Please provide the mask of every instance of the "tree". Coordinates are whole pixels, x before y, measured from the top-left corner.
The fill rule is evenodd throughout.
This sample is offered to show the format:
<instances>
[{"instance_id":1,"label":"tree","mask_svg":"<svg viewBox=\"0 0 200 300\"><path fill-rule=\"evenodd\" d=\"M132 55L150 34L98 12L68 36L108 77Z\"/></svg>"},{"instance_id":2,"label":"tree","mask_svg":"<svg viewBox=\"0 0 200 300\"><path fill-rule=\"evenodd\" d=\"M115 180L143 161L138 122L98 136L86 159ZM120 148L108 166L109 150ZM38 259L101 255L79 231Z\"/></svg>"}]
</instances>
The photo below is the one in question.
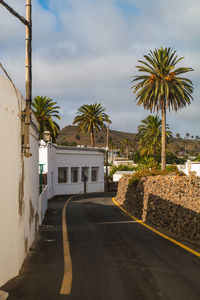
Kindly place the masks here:
<instances>
[{"instance_id":1,"label":"tree","mask_svg":"<svg viewBox=\"0 0 200 300\"><path fill-rule=\"evenodd\" d=\"M157 161L157 156L159 151L160 153L161 146L162 126L162 122L158 115L154 116L153 115L149 115L148 117L141 121L142 124L138 126L138 134L137 134L139 138L140 151L141 155L153 156L154 162L155 164ZM169 128L167 124L166 127L166 134L168 138L169 137L173 134L169 131Z\"/></svg>"},{"instance_id":2,"label":"tree","mask_svg":"<svg viewBox=\"0 0 200 300\"><path fill-rule=\"evenodd\" d=\"M88 132L90 133L91 141L91 146L94 147L94 131L99 132L97 131L103 130L105 131L107 127L105 123L111 122L108 115L105 112L105 108L102 107L101 103L97 104L98 103L93 103L95 104L87 105L87 104L80 107L77 112L78 115L74 118L73 124L77 125L78 129L79 132L83 131Z\"/></svg>"},{"instance_id":3,"label":"tree","mask_svg":"<svg viewBox=\"0 0 200 300\"><path fill-rule=\"evenodd\" d=\"M53 142L56 142L55 141L60 129L59 125L52 119L55 118L60 119L58 108L59 110L61 106L57 106L57 102L56 102L49 98L41 96L37 96L33 98L32 105L32 110L39 124L39 138L42 139L44 131L47 130L51 132Z\"/></svg>"},{"instance_id":4,"label":"tree","mask_svg":"<svg viewBox=\"0 0 200 300\"><path fill-rule=\"evenodd\" d=\"M122 140L121 144L124 149L125 147L126 157L127 162L128 160L128 153L130 142L131 141L127 138L123 139L125 140Z\"/></svg>"},{"instance_id":5,"label":"tree","mask_svg":"<svg viewBox=\"0 0 200 300\"><path fill-rule=\"evenodd\" d=\"M178 132L176 135L177 138L180 138L180 134Z\"/></svg>"},{"instance_id":6,"label":"tree","mask_svg":"<svg viewBox=\"0 0 200 300\"><path fill-rule=\"evenodd\" d=\"M187 139L191 136L190 135L189 133L186 133L186 137Z\"/></svg>"},{"instance_id":7,"label":"tree","mask_svg":"<svg viewBox=\"0 0 200 300\"><path fill-rule=\"evenodd\" d=\"M134 88L134 92L136 96L137 105L143 105L144 109L148 109L151 111L160 110L162 114L162 140L161 165L164 170L166 166L166 110L174 110L176 111L190 104L192 99L193 85L191 81L187 78L181 77L182 74L192 71L192 68L181 67L175 68L177 63L183 59L183 57L178 58L175 51L170 48L162 48L149 52L148 55L144 55L145 61L139 60L140 65L136 66L139 72L143 73L142 75L134 76L135 78L130 82L135 83L131 88Z\"/></svg>"},{"instance_id":8,"label":"tree","mask_svg":"<svg viewBox=\"0 0 200 300\"><path fill-rule=\"evenodd\" d=\"M113 158L113 150L117 149L116 148L116 144L111 140L109 142L109 150L111 150L111 156L112 154L111 160L113 165L114 156Z\"/></svg>"}]
</instances>

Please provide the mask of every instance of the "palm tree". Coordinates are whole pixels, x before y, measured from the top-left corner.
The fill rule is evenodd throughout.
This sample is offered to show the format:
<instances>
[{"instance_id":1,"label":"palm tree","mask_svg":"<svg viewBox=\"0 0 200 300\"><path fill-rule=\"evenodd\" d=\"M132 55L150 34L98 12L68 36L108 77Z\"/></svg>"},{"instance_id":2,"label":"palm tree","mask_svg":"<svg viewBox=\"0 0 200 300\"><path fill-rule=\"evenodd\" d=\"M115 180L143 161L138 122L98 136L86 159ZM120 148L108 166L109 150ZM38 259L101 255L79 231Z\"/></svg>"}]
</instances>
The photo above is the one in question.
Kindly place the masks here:
<instances>
[{"instance_id":1,"label":"palm tree","mask_svg":"<svg viewBox=\"0 0 200 300\"><path fill-rule=\"evenodd\" d=\"M187 139L191 136L190 135L189 133L186 133L186 137Z\"/></svg>"},{"instance_id":2,"label":"palm tree","mask_svg":"<svg viewBox=\"0 0 200 300\"><path fill-rule=\"evenodd\" d=\"M137 134L139 139L140 151L141 155L153 156L154 162L155 164L157 160L157 155L161 148L162 125L162 122L158 115L154 116L153 115L149 115L148 117L141 121L142 124L138 126L138 134ZM172 135L167 124L166 125L166 136L169 137Z\"/></svg>"},{"instance_id":3,"label":"palm tree","mask_svg":"<svg viewBox=\"0 0 200 300\"><path fill-rule=\"evenodd\" d=\"M180 134L178 132L176 135L177 138L180 138Z\"/></svg>"},{"instance_id":4,"label":"palm tree","mask_svg":"<svg viewBox=\"0 0 200 300\"><path fill-rule=\"evenodd\" d=\"M59 125L52 119L55 118L60 119L58 108L59 110L60 108L55 101L49 98L41 96L37 96L33 98L32 105L32 110L39 124L39 138L42 139L44 131L47 130L51 132L52 137L52 141L55 142L55 141L60 129Z\"/></svg>"},{"instance_id":5,"label":"palm tree","mask_svg":"<svg viewBox=\"0 0 200 300\"><path fill-rule=\"evenodd\" d=\"M91 146L94 147L94 131L99 132L97 131L103 130L105 131L107 127L105 123L106 122L112 123L111 122L109 118L109 117L105 112L105 108L102 107L101 103L97 104L98 103L93 103L95 104L87 105L87 104L80 107L77 112L78 115L74 118L73 124L77 125L79 133L81 131L89 132L90 133L91 141Z\"/></svg>"},{"instance_id":6,"label":"palm tree","mask_svg":"<svg viewBox=\"0 0 200 300\"><path fill-rule=\"evenodd\" d=\"M136 100L138 105L143 105L145 109L149 109L150 111L161 110L162 114L162 144L161 161L162 169L165 169L166 165L166 109L171 110L171 109L176 111L190 104L192 99L193 85L191 81L187 78L178 76L193 70L191 68L181 67L175 68L178 62L184 58L182 57L178 58L175 51L170 48L162 48L153 50L155 51L150 51L148 55L144 55L145 61L139 60L140 65L136 66L139 72L144 73L135 77L131 82L138 82L130 88L134 88L134 93L137 95Z\"/></svg>"},{"instance_id":7,"label":"palm tree","mask_svg":"<svg viewBox=\"0 0 200 300\"><path fill-rule=\"evenodd\" d=\"M117 149L116 148L116 144L111 140L109 142L109 150L111 150L112 155L111 160L113 165L114 158L113 155L113 150Z\"/></svg>"},{"instance_id":8,"label":"palm tree","mask_svg":"<svg viewBox=\"0 0 200 300\"><path fill-rule=\"evenodd\" d=\"M126 155L126 159L128 162L128 151L130 143L130 140L128 138L124 138L126 139L122 140L121 144L123 145L121 146L125 148Z\"/></svg>"}]
</instances>

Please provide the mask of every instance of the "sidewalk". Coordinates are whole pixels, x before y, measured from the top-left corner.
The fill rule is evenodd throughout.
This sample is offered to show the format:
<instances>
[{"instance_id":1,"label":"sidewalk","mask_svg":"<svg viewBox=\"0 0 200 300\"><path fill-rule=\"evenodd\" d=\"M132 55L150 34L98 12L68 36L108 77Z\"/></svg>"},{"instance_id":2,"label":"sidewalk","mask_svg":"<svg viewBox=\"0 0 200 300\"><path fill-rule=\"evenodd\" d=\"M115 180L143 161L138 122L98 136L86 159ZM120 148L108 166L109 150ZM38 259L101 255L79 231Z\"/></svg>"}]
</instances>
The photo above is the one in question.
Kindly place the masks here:
<instances>
[{"instance_id":1,"label":"sidewalk","mask_svg":"<svg viewBox=\"0 0 200 300\"><path fill-rule=\"evenodd\" d=\"M59 295L61 285L63 276L63 255L62 232L62 209L68 197L65 196L49 201L49 206L44 219L42 226L40 226L39 234L36 240L30 249L30 253L24 264L20 273L16 278L11 280L0 289L9 293L8 300L26 299L27 300L42 300L46 299L51 300L66 298Z\"/></svg>"},{"instance_id":2,"label":"sidewalk","mask_svg":"<svg viewBox=\"0 0 200 300\"><path fill-rule=\"evenodd\" d=\"M61 196L56 196L48 202L48 208L43 223L40 227L38 237L31 247L30 252L20 272L19 276L9 281L8 283L1 287L1 290L9 294L8 300L16 300L20 299L29 300L54 300L65 299L69 296L60 296L60 291L63 278L63 270L64 266L63 251L62 226L62 211L65 203L70 196L71 195L65 195ZM91 194L86 194L76 195L75 198L82 198L108 196L112 197L115 193L93 193ZM2 298L0 293L0 300L3 300L7 298Z\"/></svg>"}]
</instances>

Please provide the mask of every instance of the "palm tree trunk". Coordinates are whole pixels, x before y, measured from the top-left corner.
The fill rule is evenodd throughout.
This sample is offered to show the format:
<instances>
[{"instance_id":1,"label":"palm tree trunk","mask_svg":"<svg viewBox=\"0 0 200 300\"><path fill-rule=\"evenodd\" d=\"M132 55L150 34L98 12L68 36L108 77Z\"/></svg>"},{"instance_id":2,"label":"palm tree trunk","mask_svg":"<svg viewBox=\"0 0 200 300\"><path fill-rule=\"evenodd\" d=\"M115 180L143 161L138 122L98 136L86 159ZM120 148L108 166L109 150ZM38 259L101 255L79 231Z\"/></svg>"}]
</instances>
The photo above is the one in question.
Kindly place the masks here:
<instances>
[{"instance_id":1,"label":"palm tree trunk","mask_svg":"<svg viewBox=\"0 0 200 300\"><path fill-rule=\"evenodd\" d=\"M126 159L128 163L128 146L126 146Z\"/></svg>"},{"instance_id":2,"label":"palm tree trunk","mask_svg":"<svg viewBox=\"0 0 200 300\"><path fill-rule=\"evenodd\" d=\"M112 150L112 166L113 164L113 148Z\"/></svg>"},{"instance_id":3,"label":"palm tree trunk","mask_svg":"<svg viewBox=\"0 0 200 300\"><path fill-rule=\"evenodd\" d=\"M94 147L94 129L92 128L90 133L91 139L91 147L95 148Z\"/></svg>"},{"instance_id":4,"label":"palm tree trunk","mask_svg":"<svg viewBox=\"0 0 200 300\"><path fill-rule=\"evenodd\" d=\"M162 142L161 159L161 169L164 170L165 170L166 166L166 108L165 101L162 109Z\"/></svg>"},{"instance_id":5,"label":"palm tree trunk","mask_svg":"<svg viewBox=\"0 0 200 300\"><path fill-rule=\"evenodd\" d=\"M154 163L155 165L157 161L156 158L157 158L156 155L156 145L154 145L154 154L153 155Z\"/></svg>"}]
</instances>

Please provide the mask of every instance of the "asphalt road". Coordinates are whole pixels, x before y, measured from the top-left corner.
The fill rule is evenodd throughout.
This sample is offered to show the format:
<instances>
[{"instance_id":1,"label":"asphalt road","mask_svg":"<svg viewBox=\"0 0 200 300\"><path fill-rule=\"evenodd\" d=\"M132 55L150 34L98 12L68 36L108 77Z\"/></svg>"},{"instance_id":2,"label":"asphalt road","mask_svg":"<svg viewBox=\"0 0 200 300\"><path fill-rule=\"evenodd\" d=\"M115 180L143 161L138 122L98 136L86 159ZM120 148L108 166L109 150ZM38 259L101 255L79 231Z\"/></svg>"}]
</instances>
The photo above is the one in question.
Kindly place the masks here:
<instances>
[{"instance_id":1,"label":"asphalt road","mask_svg":"<svg viewBox=\"0 0 200 300\"><path fill-rule=\"evenodd\" d=\"M50 202L48 211L40 231L40 237L33 247L30 256L24 265L21 274L1 289L9 292L9 299L44 300L64 299L77 300L96 300L151 299L196 300L200 299L200 259L181 248L159 236L135 222L118 208L113 202L111 198L105 197L97 198L78 198L71 201L67 207L67 225L73 272L72 289L71 294L65 296L59 295L63 274L62 224L62 209L66 198L61 198Z\"/></svg>"}]
</instances>

